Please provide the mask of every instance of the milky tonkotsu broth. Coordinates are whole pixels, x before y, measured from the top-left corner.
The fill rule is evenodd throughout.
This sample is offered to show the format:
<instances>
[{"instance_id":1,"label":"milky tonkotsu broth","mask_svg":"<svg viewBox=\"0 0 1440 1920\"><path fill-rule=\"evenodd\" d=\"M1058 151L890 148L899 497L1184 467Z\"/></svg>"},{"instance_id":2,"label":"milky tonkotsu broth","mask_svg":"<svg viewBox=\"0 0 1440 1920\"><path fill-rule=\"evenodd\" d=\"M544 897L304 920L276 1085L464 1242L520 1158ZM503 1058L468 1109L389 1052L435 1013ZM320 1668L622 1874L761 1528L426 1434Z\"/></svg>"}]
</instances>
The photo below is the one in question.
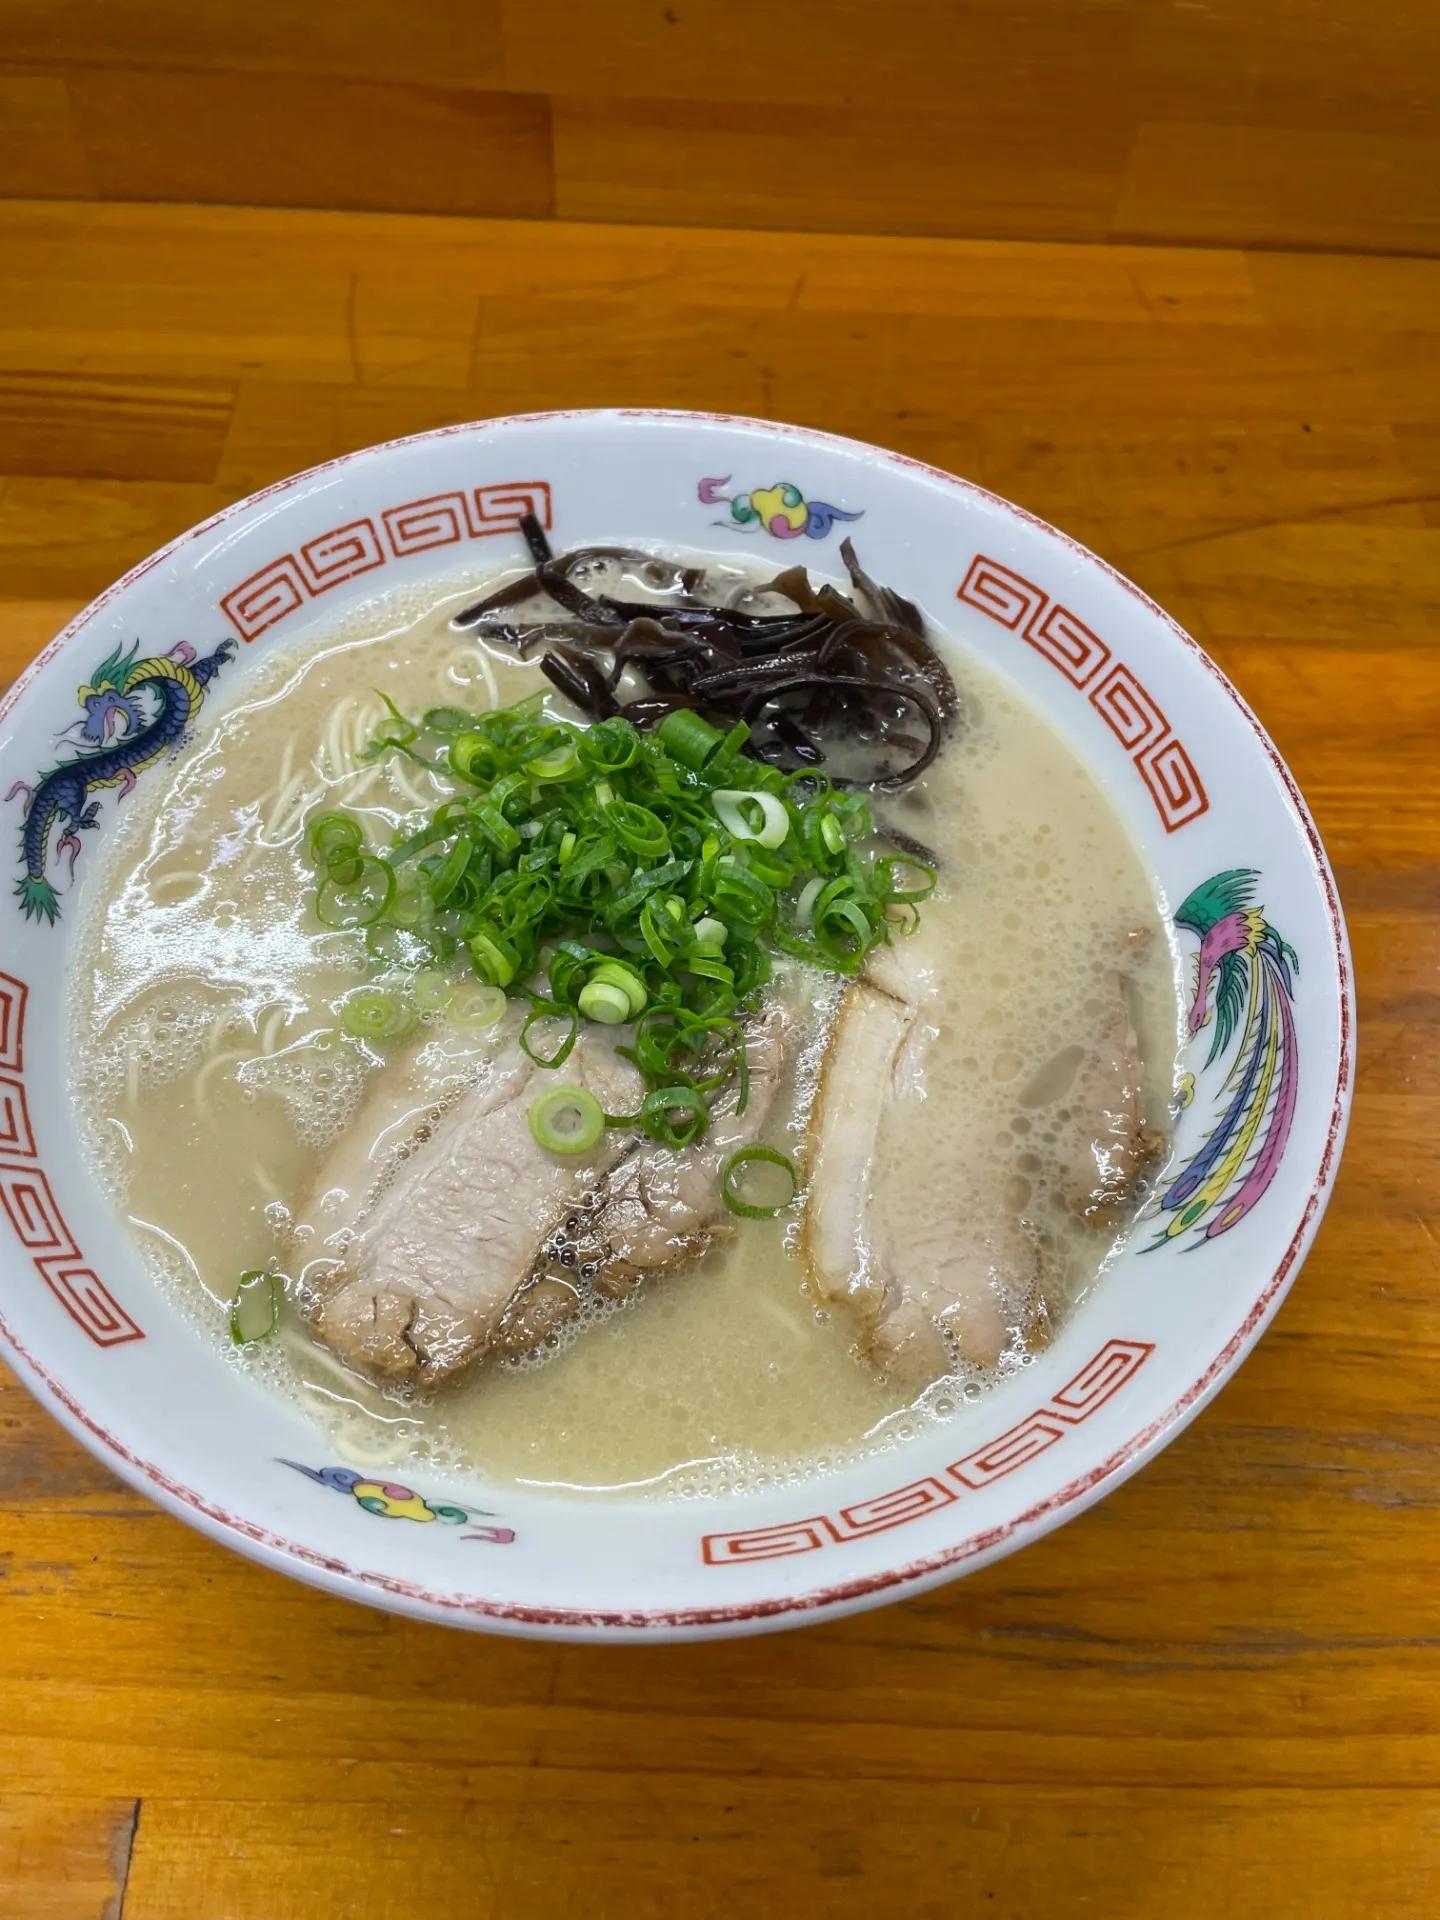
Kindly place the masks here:
<instances>
[{"instance_id":1,"label":"milky tonkotsu broth","mask_svg":"<svg viewBox=\"0 0 1440 1920\"><path fill-rule=\"evenodd\" d=\"M276 1225L300 1199L384 1056L339 1035L334 1003L373 972L359 934L321 931L309 912L314 880L301 843L304 818L322 804L354 810L380 844L414 807L436 805L441 791L424 770L393 755L375 766L357 758L382 714L376 688L409 712L440 704L507 704L546 684L539 674L450 629L450 614L478 592L473 578L449 595L433 584L424 600L380 600L300 647L270 653L174 766L150 773L88 858L71 1051L77 1103L99 1167L145 1256L220 1343L238 1275L274 1258ZM1064 743L1016 694L965 657L955 663L968 719L916 789L875 802L876 816L938 848L944 870L917 939L936 991L922 1017L935 1031L910 1094L889 1112L878 1145L881 1210L1006 1205L1059 1247L1050 1316L1059 1317L1093 1284L1112 1242L1073 1221L1051 1197L1042 1120L1025 1109L1026 1083L1062 1048L1094 1037L1099 982L1128 930L1151 934L1135 972L1148 1115L1163 1120L1173 1089L1177 1003L1171 956L1150 886L1110 804ZM487 1364L420 1403L389 1397L345 1371L288 1312L278 1341L234 1358L308 1406L330 1429L338 1457L374 1466L420 1461L534 1485L701 1491L791 1477L898 1442L927 1420L961 1417L980 1380L943 1381L914 1406L855 1356L849 1316L817 1314L794 1248L795 1226L745 1221L698 1267L654 1281L623 1307L588 1313L542 1360ZM819 1016L766 1137L800 1159L824 1024ZM495 1046L494 1037L435 1026L425 1057L437 1094ZM925 1172L943 1135L962 1149L970 1190L928 1191ZM792 967L779 990L832 1005L837 983Z\"/></svg>"}]
</instances>

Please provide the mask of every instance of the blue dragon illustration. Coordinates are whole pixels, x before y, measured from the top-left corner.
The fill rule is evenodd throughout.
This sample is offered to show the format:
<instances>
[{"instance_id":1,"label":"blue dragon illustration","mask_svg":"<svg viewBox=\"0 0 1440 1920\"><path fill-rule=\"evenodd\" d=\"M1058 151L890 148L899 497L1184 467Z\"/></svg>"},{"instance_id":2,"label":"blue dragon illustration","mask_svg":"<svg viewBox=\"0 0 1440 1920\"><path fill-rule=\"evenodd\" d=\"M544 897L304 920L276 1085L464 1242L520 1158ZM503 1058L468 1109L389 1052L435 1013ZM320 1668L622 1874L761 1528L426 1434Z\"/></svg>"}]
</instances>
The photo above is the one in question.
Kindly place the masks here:
<instances>
[{"instance_id":1,"label":"blue dragon illustration","mask_svg":"<svg viewBox=\"0 0 1440 1920\"><path fill-rule=\"evenodd\" d=\"M52 830L62 827L54 853L68 854L71 877L82 846L78 833L97 824L100 802L90 796L100 788L116 786L122 799L134 788L138 774L179 745L203 702L206 686L235 655L235 642L226 638L204 659L183 641L163 656L137 657L139 643L112 652L96 669L92 683L79 687L76 697L86 716L77 724L80 745L74 756L49 770L33 786L17 780L5 797L8 802L23 793L26 800L21 839L25 876L15 886L25 917L55 923L60 911L55 889L47 875Z\"/></svg>"}]
</instances>

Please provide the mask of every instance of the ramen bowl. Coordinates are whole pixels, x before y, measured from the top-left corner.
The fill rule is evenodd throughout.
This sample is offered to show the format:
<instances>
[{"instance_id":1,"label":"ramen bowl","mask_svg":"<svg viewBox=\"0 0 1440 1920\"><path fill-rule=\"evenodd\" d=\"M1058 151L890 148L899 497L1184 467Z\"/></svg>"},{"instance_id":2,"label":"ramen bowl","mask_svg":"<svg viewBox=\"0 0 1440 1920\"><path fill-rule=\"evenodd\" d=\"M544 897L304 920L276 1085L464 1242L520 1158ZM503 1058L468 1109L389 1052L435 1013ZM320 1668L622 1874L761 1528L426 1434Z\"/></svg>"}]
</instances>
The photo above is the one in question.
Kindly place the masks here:
<instances>
[{"instance_id":1,"label":"ramen bowl","mask_svg":"<svg viewBox=\"0 0 1440 1920\"><path fill-rule=\"evenodd\" d=\"M1100 1499L1179 1433L1239 1365L1275 1313L1314 1235L1340 1152L1349 1099L1353 1002L1344 927L1321 843L1291 776L1247 706L1195 643L1142 592L1061 532L967 481L866 445L767 421L610 410L515 417L440 430L353 454L275 485L187 532L108 589L48 647L5 697L0 779L16 828L0 943L0 1322L9 1363L54 1416L121 1477L179 1517L270 1567L350 1598L439 1623L526 1635L647 1640L739 1634L821 1619L922 1591L1018 1549ZM122 649L156 661L230 642L235 658L199 725L243 695L253 664L378 596L472 564L476 577L523 556L519 521L530 513L565 546L624 542L842 575L837 548L847 530L862 540L866 568L924 608L931 624L1016 687L1065 739L1112 799L1172 924L1196 1006L1171 1167L1108 1273L1032 1362L950 1420L846 1468L712 1498L632 1499L520 1491L472 1477L356 1471L305 1413L230 1361L147 1269L88 1163L71 1101L66 1008L80 919L73 887L129 790L85 732L102 664ZM1258 1012L1220 1045L1199 1020L1222 956ZM55 831L36 854L41 777L74 762ZM40 862L56 912L27 912Z\"/></svg>"}]
</instances>

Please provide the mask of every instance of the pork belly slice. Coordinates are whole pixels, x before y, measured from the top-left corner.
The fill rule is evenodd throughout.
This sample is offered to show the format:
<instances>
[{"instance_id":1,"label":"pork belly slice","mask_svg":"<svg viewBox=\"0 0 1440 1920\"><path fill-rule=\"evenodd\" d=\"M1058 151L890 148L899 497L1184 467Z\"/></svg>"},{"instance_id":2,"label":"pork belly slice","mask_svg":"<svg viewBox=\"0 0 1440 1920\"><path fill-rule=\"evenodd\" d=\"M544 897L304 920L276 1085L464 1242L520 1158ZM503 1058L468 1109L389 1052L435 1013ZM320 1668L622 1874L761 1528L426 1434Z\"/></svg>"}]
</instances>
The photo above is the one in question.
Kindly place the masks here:
<instances>
[{"instance_id":1,"label":"pork belly slice","mask_svg":"<svg viewBox=\"0 0 1440 1920\"><path fill-rule=\"evenodd\" d=\"M828 1043L812 1121L812 1165L806 1201L803 1246L812 1286L823 1302L847 1306L858 1318L860 1352L913 1392L954 1370L958 1362L992 1366L1007 1347L1028 1342L1040 1333L1043 1316L1040 1253L1016 1222L973 1215L967 1167L938 1154L908 1182L903 1206L886 1206L873 1185L876 1150L883 1119L909 1077L911 1045L923 1004L923 988L915 971L891 952L846 990Z\"/></svg>"},{"instance_id":2,"label":"pork belly slice","mask_svg":"<svg viewBox=\"0 0 1440 1920\"><path fill-rule=\"evenodd\" d=\"M1042 1282L1044 1265L1040 1251L1018 1223L997 1213L985 1218L968 1216L962 1196L939 1181L914 1209L903 1230L884 1234L887 1267L903 1276L889 1286L880 1316L861 1343L861 1351L890 1377L914 1393L955 1370L957 1362L980 1368L993 1367L1006 1350L1035 1349L1048 1339Z\"/></svg>"},{"instance_id":3,"label":"pork belly slice","mask_svg":"<svg viewBox=\"0 0 1440 1920\"><path fill-rule=\"evenodd\" d=\"M682 1151L644 1145L610 1172L591 1230L600 1267L594 1283L597 1290L617 1298L629 1293L642 1277L657 1274L703 1255L728 1217L721 1194L721 1169L732 1154L757 1142L781 1084L798 1023L793 1015L777 1003L751 1024L747 1037L748 1098L743 1114L737 1112L738 1083L727 1090L715 1108L707 1135L695 1145Z\"/></svg>"},{"instance_id":4,"label":"pork belly slice","mask_svg":"<svg viewBox=\"0 0 1440 1920\"><path fill-rule=\"evenodd\" d=\"M1165 1150L1166 1136L1144 1122L1139 1044L1131 1015L1127 971L1123 964L1107 974L1101 989L1099 1031L1080 1055L1061 1110L1066 1115L1058 1144L1063 1168L1061 1191L1066 1204L1096 1231L1115 1232L1127 1219L1144 1177Z\"/></svg>"},{"instance_id":5,"label":"pork belly slice","mask_svg":"<svg viewBox=\"0 0 1440 1920\"><path fill-rule=\"evenodd\" d=\"M635 1141L628 1129L608 1129L591 1152L570 1158L545 1152L529 1133L528 1109L540 1086L584 1085L608 1112L635 1110L643 1090L636 1070L616 1056L612 1039L587 1030L562 1069L540 1070L509 1040L482 1081L436 1118L417 1127L404 1157L394 1157L378 1188L338 1207L316 1206L326 1233L303 1277L319 1296L311 1321L316 1334L344 1363L381 1382L431 1385L478 1360L491 1344L513 1298L535 1272L547 1237ZM372 1097L370 1117L351 1124L359 1130L372 1125L387 1095L382 1084ZM318 1186L322 1195L345 1189L326 1169ZM337 1152L352 1165L356 1149L342 1142ZM514 1344L513 1322L504 1344ZM398 1082L410 1069L395 1067Z\"/></svg>"},{"instance_id":6,"label":"pork belly slice","mask_svg":"<svg viewBox=\"0 0 1440 1920\"><path fill-rule=\"evenodd\" d=\"M915 1007L862 977L846 988L825 1053L811 1123L811 1161L803 1222L803 1248L812 1286L822 1302L851 1304L872 1325L884 1305L888 1282L876 1263L871 1234L871 1180L882 1117L894 1096L897 1069L915 1018Z\"/></svg>"}]
</instances>

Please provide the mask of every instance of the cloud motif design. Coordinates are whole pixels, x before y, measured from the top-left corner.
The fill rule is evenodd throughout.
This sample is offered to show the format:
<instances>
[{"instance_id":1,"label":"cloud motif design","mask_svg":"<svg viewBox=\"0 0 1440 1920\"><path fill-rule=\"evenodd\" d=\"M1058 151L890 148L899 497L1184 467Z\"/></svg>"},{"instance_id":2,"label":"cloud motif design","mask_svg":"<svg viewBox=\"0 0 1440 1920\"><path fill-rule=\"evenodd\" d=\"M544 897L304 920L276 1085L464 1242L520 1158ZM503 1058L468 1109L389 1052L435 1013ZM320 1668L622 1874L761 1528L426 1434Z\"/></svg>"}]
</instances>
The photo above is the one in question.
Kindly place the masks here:
<instances>
[{"instance_id":1,"label":"cloud motif design","mask_svg":"<svg viewBox=\"0 0 1440 1920\"><path fill-rule=\"evenodd\" d=\"M792 482L781 480L773 485L733 495L724 492L732 476L702 478L696 494L702 506L729 505L729 518L712 523L723 527L765 532L778 539L791 540L802 536L812 539L824 539L837 521L851 522L863 517L863 510L849 511L820 500L806 501L801 489Z\"/></svg>"},{"instance_id":2,"label":"cloud motif design","mask_svg":"<svg viewBox=\"0 0 1440 1920\"><path fill-rule=\"evenodd\" d=\"M502 1526L472 1526L476 1514L458 1505L427 1501L422 1495L398 1483L380 1481L351 1468L332 1466L316 1469L291 1460L280 1461L317 1484L351 1496L365 1512L389 1519L406 1520L422 1524L438 1523L472 1528L459 1537L465 1540L502 1545L512 1544L516 1538L515 1530ZM496 1516L485 1514L487 1520Z\"/></svg>"}]
</instances>

